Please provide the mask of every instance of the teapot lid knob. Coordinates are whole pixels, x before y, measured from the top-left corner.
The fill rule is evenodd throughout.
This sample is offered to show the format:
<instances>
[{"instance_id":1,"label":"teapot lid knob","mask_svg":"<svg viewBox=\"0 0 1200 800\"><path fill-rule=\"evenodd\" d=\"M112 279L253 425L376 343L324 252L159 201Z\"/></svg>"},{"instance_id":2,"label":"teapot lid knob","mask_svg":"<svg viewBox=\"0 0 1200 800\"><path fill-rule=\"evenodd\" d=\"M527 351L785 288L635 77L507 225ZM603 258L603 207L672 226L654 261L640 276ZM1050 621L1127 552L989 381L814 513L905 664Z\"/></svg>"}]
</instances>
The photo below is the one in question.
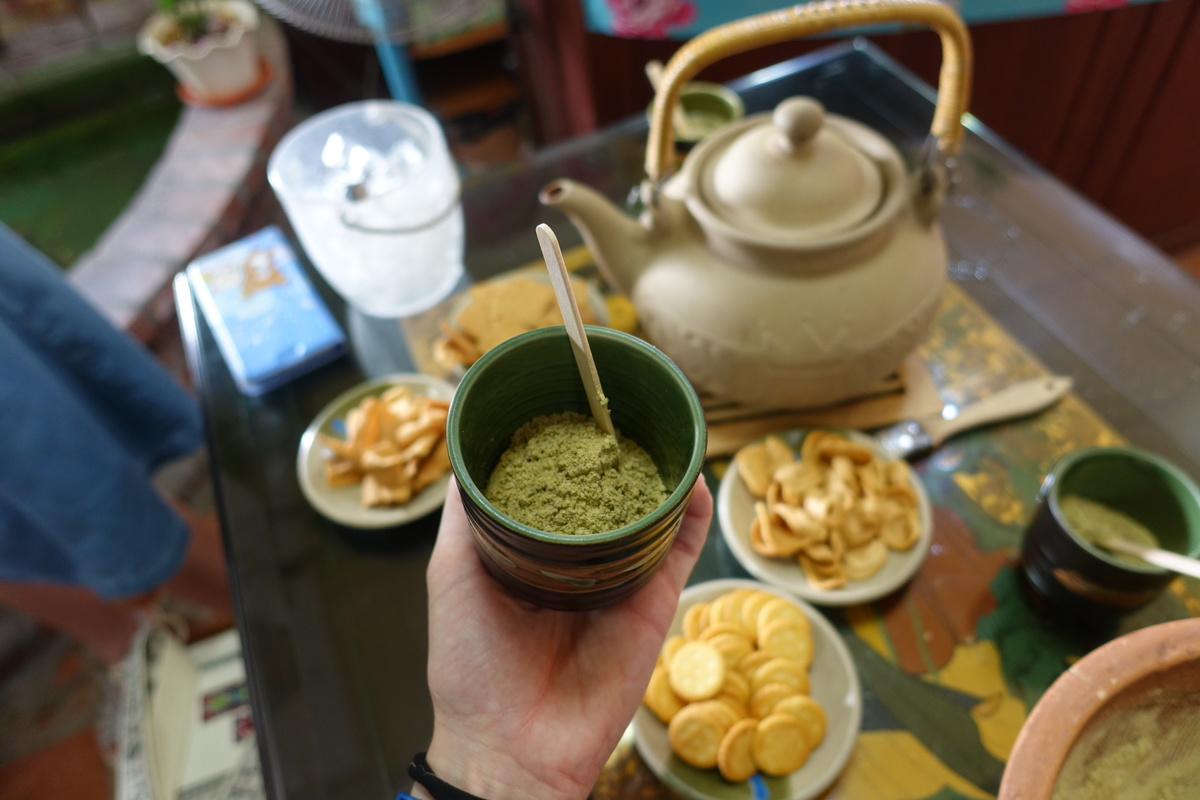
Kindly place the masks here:
<instances>
[{"instance_id":1,"label":"teapot lid knob","mask_svg":"<svg viewBox=\"0 0 1200 800\"><path fill-rule=\"evenodd\" d=\"M822 104L815 100L805 97L794 97L782 101L773 112L772 121L782 134L778 139L778 144L783 151L789 154L796 152L812 139L820 130L824 122L825 110Z\"/></svg>"}]
</instances>

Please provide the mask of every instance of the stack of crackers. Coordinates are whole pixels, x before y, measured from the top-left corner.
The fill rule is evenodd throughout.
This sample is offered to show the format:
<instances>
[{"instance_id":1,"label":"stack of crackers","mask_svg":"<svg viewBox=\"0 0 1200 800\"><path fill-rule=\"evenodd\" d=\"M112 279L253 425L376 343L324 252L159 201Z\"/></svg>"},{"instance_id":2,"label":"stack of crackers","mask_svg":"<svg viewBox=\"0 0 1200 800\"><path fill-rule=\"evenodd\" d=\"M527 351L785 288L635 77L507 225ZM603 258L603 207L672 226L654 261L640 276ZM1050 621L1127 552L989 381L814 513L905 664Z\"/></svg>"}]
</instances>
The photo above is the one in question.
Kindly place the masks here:
<instances>
[{"instance_id":1,"label":"stack of crackers","mask_svg":"<svg viewBox=\"0 0 1200 800\"><path fill-rule=\"evenodd\" d=\"M740 587L713 600L689 606L683 619L683 633L666 639L642 701L667 726L671 747L678 757L700 770L716 767L723 778L732 782L747 780L757 772L780 777L800 768L825 737L826 717L823 707L810 697L809 669L814 655L809 617L798 605L773 593Z\"/></svg>"},{"instance_id":2,"label":"stack of crackers","mask_svg":"<svg viewBox=\"0 0 1200 800\"><path fill-rule=\"evenodd\" d=\"M468 291L469 301L453 321L440 323L441 334L433 343L433 356L446 369L471 365L494 346L520 333L539 328L564 324L553 289L549 283L526 277L515 277L474 285ZM571 285L584 324L598 324L587 294L587 283L572 278Z\"/></svg>"},{"instance_id":3,"label":"stack of crackers","mask_svg":"<svg viewBox=\"0 0 1200 800\"><path fill-rule=\"evenodd\" d=\"M738 473L757 500L748 538L756 552L768 558L795 559L814 589L829 590L872 575L885 566L890 550L902 551L911 548L922 535L918 501L908 464L902 460L882 458L871 446L850 440L833 431L813 430L804 438L799 461L788 444L775 435L740 450L735 456Z\"/></svg>"},{"instance_id":4,"label":"stack of crackers","mask_svg":"<svg viewBox=\"0 0 1200 800\"><path fill-rule=\"evenodd\" d=\"M318 437L333 455L325 461L325 476L330 489L361 484L360 502L367 507L404 505L417 493L437 480L450 469L450 461L444 435L450 401L417 394L408 386L393 386L377 397L368 397L346 414L345 423L347 436L344 440L322 434Z\"/></svg>"}]
</instances>

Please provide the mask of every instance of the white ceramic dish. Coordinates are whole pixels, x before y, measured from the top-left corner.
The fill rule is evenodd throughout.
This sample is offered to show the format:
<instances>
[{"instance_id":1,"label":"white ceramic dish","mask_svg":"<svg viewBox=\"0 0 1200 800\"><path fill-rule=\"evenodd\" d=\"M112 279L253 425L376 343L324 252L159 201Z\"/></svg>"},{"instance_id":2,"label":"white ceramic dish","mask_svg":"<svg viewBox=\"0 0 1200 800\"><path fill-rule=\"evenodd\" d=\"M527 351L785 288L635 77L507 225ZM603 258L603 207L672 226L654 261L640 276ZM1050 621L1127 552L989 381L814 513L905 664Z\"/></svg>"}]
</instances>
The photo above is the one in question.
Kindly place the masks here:
<instances>
[{"instance_id":1,"label":"white ceramic dish","mask_svg":"<svg viewBox=\"0 0 1200 800\"><path fill-rule=\"evenodd\" d=\"M761 580L784 589L818 605L845 606L866 603L887 595L904 585L917 572L927 555L932 537L932 513L927 494L918 476L912 472L912 485L918 499L918 509L921 531L918 541L907 551L889 551L888 559L882 569L865 579L849 581L842 588L821 591L812 586L795 560L768 558L757 553L750 543L749 530L754 517L755 499L739 475L736 463L732 461L720 484L717 501L717 513L723 537L739 563L750 573ZM838 430L845 437L873 446L880 458L889 458L870 437L853 430ZM777 434L797 451L808 430L798 429Z\"/></svg>"},{"instance_id":2,"label":"white ceramic dish","mask_svg":"<svg viewBox=\"0 0 1200 800\"><path fill-rule=\"evenodd\" d=\"M796 603L810 617L815 657L810 668L811 696L824 707L827 718L826 736L801 768L786 776L777 778L757 776L740 783L725 782L716 769L702 770L688 765L672 753L666 726L642 704L634 716L635 745L648 768L673 791L692 800L808 800L820 794L834 782L843 770L852 752L860 729L862 713L861 687L855 666L840 635L822 614L790 593L755 581L730 579L706 582L689 587L683 592L668 635L681 634L683 616L689 607L700 602L710 602L717 597L736 588L747 587L770 592Z\"/></svg>"},{"instance_id":3,"label":"white ceramic dish","mask_svg":"<svg viewBox=\"0 0 1200 800\"><path fill-rule=\"evenodd\" d=\"M296 464L298 477L302 492L315 509L330 520L354 528L375 529L399 526L420 518L440 507L445 499L451 472L423 490L405 505L385 508L367 508L360 503L360 485L330 489L324 477L323 464L330 454L317 438L318 433L341 437L345 433L339 426L347 413L369 395L380 395L388 388L398 385L410 386L418 393L447 400L453 397L454 387L440 378L417 373L403 373L384 377L357 385L337 397L322 410L308 427L301 438Z\"/></svg>"}]
</instances>

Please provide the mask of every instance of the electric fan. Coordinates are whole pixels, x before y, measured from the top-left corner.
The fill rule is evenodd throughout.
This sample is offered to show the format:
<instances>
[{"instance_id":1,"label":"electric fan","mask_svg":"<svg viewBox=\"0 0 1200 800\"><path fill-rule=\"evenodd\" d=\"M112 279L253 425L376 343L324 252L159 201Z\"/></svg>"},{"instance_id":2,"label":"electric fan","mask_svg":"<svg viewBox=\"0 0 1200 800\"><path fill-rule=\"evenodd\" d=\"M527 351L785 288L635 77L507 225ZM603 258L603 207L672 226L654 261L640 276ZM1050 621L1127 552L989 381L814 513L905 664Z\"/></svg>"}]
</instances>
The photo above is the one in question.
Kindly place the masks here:
<instances>
[{"instance_id":1,"label":"electric fan","mask_svg":"<svg viewBox=\"0 0 1200 800\"><path fill-rule=\"evenodd\" d=\"M495 8L495 0L256 0L264 9L284 22L312 34L339 41L357 44L374 44L391 94L397 100L420 104L420 96L405 50L406 43L424 40L468 23Z\"/></svg>"}]
</instances>

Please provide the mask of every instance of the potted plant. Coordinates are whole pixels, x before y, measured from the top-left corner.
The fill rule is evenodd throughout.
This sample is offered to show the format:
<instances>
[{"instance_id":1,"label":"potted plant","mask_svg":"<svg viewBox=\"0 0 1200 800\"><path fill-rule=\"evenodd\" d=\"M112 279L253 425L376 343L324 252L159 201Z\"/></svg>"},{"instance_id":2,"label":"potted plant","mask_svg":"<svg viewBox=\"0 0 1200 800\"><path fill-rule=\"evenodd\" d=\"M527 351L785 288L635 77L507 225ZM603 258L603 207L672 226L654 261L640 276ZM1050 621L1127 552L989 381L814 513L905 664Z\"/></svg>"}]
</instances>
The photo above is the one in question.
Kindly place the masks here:
<instances>
[{"instance_id":1,"label":"potted plant","mask_svg":"<svg viewBox=\"0 0 1200 800\"><path fill-rule=\"evenodd\" d=\"M184 100L206 105L222 105L237 102L255 93L265 81L265 67L261 62L256 34L259 21L257 8L247 0L158 0L161 9L146 21L138 35L138 49L167 66L180 82L180 93Z\"/></svg>"}]
</instances>

